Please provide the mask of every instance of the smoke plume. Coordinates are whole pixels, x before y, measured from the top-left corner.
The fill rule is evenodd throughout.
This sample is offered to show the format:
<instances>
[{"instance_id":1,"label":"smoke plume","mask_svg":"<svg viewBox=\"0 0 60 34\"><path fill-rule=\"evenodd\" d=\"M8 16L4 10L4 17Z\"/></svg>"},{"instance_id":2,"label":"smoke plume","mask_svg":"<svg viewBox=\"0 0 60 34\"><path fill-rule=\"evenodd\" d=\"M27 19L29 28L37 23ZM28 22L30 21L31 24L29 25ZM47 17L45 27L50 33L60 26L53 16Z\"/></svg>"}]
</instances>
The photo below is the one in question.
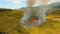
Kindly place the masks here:
<instances>
[{"instance_id":1,"label":"smoke plume","mask_svg":"<svg viewBox=\"0 0 60 34\"><path fill-rule=\"evenodd\" d=\"M33 26L40 25L44 22L45 22L45 15L47 14L45 14L47 11L47 7L45 6L46 4L47 3L51 0L27 0L27 4L26 2L28 8L26 9L24 15L20 21L21 25L23 25L25 27ZM28 22L28 20L26 23L26 20L30 19L31 15L33 15L34 14L38 16L37 19L38 17L41 22L35 23ZM36 3L34 2L39 1L39 3L41 7L39 7L39 10L35 12L34 11L32 8L32 6ZM33 13L32 14L32 12L33 12Z\"/></svg>"}]
</instances>

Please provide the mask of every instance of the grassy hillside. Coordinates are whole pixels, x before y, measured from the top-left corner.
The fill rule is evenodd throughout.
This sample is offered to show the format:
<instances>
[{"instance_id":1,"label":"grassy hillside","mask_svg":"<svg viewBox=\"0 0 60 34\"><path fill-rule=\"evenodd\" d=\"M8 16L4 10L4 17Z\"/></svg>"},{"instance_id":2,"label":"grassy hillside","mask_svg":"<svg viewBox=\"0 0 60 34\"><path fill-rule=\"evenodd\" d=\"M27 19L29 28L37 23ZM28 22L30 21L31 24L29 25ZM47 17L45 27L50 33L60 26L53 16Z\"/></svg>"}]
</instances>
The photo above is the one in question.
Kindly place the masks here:
<instances>
[{"instance_id":1,"label":"grassy hillside","mask_svg":"<svg viewBox=\"0 0 60 34\"><path fill-rule=\"evenodd\" d=\"M19 25L19 23L18 23L20 19L23 16L23 11L5 11L5 12L0 12L0 34L2 32L4 33L4 32L7 32L8 34L60 34L60 15L59 15L60 13L58 12L58 13L54 13L47 16L46 16L47 22L45 22L45 23L38 27L35 27L35 28L30 28L26 30L21 25ZM57 11L56 11L57 12ZM59 14L58 14L59 13Z\"/></svg>"}]
</instances>

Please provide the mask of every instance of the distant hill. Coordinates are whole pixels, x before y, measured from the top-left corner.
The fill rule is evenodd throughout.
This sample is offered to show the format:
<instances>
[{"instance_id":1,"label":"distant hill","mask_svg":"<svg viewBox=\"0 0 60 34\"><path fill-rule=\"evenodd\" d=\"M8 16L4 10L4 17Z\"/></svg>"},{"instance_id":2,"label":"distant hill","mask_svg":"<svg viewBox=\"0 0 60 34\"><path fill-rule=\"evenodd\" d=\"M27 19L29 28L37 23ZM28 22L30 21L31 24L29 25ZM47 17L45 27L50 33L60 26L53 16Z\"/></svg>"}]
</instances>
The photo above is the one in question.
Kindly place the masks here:
<instances>
[{"instance_id":1,"label":"distant hill","mask_svg":"<svg viewBox=\"0 0 60 34\"><path fill-rule=\"evenodd\" d=\"M59 7L60 9L60 3L58 2L59 3L54 3L47 5L44 6L48 6L48 10L46 14L48 15L49 14L53 11L58 10L60 10ZM36 11L38 11L39 7L40 7L42 6L38 6L36 7L31 7ZM20 8L20 10L24 10L24 11L29 8L25 7L22 7L24 8Z\"/></svg>"},{"instance_id":2,"label":"distant hill","mask_svg":"<svg viewBox=\"0 0 60 34\"><path fill-rule=\"evenodd\" d=\"M50 5L52 8L60 8L60 3L54 3Z\"/></svg>"},{"instance_id":3,"label":"distant hill","mask_svg":"<svg viewBox=\"0 0 60 34\"><path fill-rule=\"evenodd\" d=\"M51 3L53 4L46 5L44 6L48 6L50 8L60 8L60 3ZM35 9L39 8L40 7L42 6L38 6L36 7L32 7ZM20 8L22 9L26 9L28 7L22 7L24 8Z\"/></svg>"}]
</instances>

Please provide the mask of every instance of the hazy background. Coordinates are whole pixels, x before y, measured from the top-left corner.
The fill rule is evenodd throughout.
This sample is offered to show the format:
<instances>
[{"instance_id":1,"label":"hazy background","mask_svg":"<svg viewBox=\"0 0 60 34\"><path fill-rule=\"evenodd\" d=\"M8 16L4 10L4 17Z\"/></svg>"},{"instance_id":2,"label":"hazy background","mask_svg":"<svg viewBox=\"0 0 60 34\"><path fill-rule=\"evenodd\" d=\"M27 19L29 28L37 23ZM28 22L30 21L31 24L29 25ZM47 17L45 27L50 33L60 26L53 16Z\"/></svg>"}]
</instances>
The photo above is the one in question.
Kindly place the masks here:
<instances>
[{"instance_id":1,"label":"hazy background","mask_svg":"<svg viewBox=\"0 0 60 34\"><path fill-rule=\"evenodd\" d=\"M6 8L13 9L17 9L22 7L26 7L26 0L0 0L0 8ZM51 3L60 2L60 0L53 0L51 1L49 2ZM39 1L37 1L34 6L38 6L39 5L38 2Z\"/></svg>"}]
</instances>

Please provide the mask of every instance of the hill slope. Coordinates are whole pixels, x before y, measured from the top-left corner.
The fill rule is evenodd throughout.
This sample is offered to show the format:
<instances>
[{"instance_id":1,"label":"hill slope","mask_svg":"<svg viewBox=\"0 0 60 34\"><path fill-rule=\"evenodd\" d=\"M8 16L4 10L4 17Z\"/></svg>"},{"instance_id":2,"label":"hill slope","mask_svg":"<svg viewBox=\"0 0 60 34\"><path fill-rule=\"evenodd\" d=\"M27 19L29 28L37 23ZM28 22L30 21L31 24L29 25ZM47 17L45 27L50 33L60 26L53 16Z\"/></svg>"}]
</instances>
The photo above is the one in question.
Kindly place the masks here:
<instances>
[{"instance_id":1,"label":"hill slope","mask_svg":"<svg viewBox=\"0 0 60 34\"><path fill-rule=\"evenodd\" d=\"M47 16L46 15L47 22L46 22L40 26L35 28L30 28L26 30L22 27L21 27L19 23L18 23L23 14L23 12L19 11L21 12L15 11L7 11L5 12L0 12L0 33L3 32L8 32L8 34L60 34L60 19L59 21L60 17L60 12L59 14L57 13L51 14Z\"/></svg>"}]
</instances>

